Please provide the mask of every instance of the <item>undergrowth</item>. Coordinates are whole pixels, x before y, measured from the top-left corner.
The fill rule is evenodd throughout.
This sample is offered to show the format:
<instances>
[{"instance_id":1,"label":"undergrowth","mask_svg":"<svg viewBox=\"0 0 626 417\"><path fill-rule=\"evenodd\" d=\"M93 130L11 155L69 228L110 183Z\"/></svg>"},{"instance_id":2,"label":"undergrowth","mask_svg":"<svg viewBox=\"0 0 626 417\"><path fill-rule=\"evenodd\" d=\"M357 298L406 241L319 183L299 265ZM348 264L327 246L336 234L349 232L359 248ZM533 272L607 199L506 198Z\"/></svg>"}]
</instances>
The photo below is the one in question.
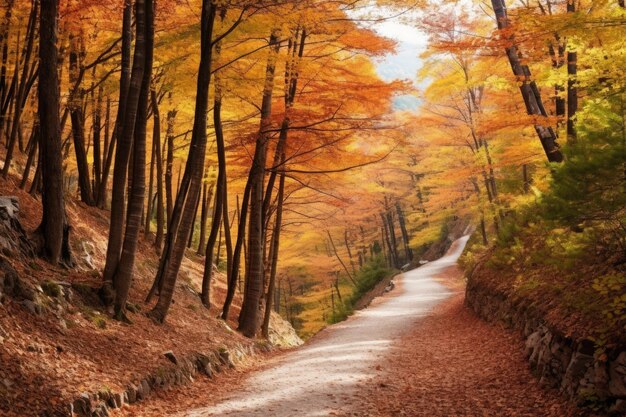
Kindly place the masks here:
<instances>
[{"instance_id":1,"label":"undergrowth","mask_svg":"<svg viewBox=\"0 0 626 417\"><path fill-rule=\"evenodd\" d=\"M371 260L356 274L355 279L356 284L350 296L344 299L340 302L335 303L335 310L326 320L331 324L343 321L353 313L356 304L365 294L374 289L376 285L386 278L395 273L395 271L387 267L385 260L382 255L378 255Z\"/></svg>"}]
</instances>

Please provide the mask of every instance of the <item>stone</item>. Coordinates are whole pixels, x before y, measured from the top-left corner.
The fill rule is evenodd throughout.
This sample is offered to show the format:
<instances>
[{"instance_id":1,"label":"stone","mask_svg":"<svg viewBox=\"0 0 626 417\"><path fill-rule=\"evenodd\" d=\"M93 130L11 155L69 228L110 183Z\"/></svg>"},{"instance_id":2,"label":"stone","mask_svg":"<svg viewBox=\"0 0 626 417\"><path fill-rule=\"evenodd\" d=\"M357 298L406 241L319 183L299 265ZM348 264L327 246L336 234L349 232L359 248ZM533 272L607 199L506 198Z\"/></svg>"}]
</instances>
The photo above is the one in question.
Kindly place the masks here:
<instances>
[{"instance_id":1,"label":"stone","mask_svg":"<svg viewBox=\"0 0 626 417\"><path fill-rule=\"evenodd\" d=\"M19 253L29 256L33 256L35 251L28 237L19 220L19 203L17 197L8 197L4 196L0 198L0 237L0 252L7 256L13 256Z\"/></svg>"},{"instance_id":2,"label":"stone","mask_svg":"<svg viewBox=\"0 0 626 417\"><path fill-rule=\"evenodd\" d=\"M75 414L87 416L92 412L92 403L90 398L87 393L82 393L72 404Z\"/></svg>"},{"instance_id":3,"label":"stone","mask_svg":"<svg viewBox=\"0 0 626 417\"><path fill-rule=\"evenodd\" d=\"M229 351L225 350L220 350L219 355L220 359L222 363L230 368L234 368L234 364L232 361L231 356Z\"/></svg>"},{"instance_id":4,"label":"stone","mask_svg":"<svg viewBox=\"0 0 626 417\"><path fill-rule=\"evenodd\" d=\"M145 379L141 381L142 395L142 399L143 399L147 398L150 394L151 390L151 386L150 385L146 379Z\"/></svg>"},{"instance_id":5,"label":"stone","mask_svg":"<svg viewBox=\"0 0 626 417\"><path fill-rule=\"evenodd\" d=\"M23 302L22 300L22 304L31 314L35 315L39 315L43 314L43 308L41 304L33 302L34 301L28 300L24 300Z\"/></svg>"},{"instance_id":6,"label":"stone","mask_svg":"<svg viewBox=\"0 0 626 417\"><path fill-rule=\"evenodd\" d=\"M626 352L621 352L617 358L609 364L609 382L608 386L610 394L616 397L626 399Z\"/></svg>"},{"instance_id":7,"label":"stone","mask_svg":"<svg viewBox=\"0 0 626 417\"><path fill-rule=\"evenodd\" d=\"M121 393L114 393L112 396L113 401L114 399L115 407L112 408L122 408L124 405L124 395Z\"/></svg>"},{"instance_id":8,"label":"stone","mask_svg":"<svg viewBox=\"0 0 626 417\"><path fill-rule=\"evenodd\" d=\"M33 343L32 343L28 345L27 349L29 352L40 353L44 353L44 347L40 345Z\"/></svg>"},{"instance_id":9,"label":"stone","mask_svg":"<svg viewBox=\"0 0 626 417\"><path fill-rule=\"evenodd\" d=\"M133 404L138 401L137 400L137 388L133 385L131 385L127 388L126 393L126 402L129 404Z\"/></svg>"},{"instance_id":10,"label":"stone","mask_svg":"<svg viewBox=\"0 0 626 417\"><path fill-rule=\"evenodd\" d=\"M626 400L622 399L619 399L610 407L609 412L613 414L620 415L625 415L626 413Z\"/></svg>"},{"instance_id":11,"label":"stone","mask_svg":"<svg viewBox=\"0 0 626 417\"><path fill-rule=\"evenodd\" d=\"M173 363L177 365L178 364L178 360L177 358L172 351L167 351L163 353L164 356Z\"/></svg>"}]
</instances>

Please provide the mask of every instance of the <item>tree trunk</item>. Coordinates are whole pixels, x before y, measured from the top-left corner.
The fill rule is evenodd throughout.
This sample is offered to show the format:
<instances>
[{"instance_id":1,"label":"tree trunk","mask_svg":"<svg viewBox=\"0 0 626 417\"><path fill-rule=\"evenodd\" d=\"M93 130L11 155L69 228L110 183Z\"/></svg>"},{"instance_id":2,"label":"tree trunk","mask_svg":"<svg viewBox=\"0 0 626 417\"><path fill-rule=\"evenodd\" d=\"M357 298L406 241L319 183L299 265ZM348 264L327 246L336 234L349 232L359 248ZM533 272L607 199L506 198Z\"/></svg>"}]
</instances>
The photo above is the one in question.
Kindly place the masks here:
<instances>
[{"instance_id":1,"label":"tree trunk","mask_svg":"<svg viewBox=\"0 0 626 417\"><path fill-rule=\"evenodd\" d=\"M115 294L115 318L119 320L125 320L126 303L132 282L137 245L141 226L141 216L143 211L145 196L146 135L148 106L152 76L154 37L154 13L153 0L136 0L136 26L137 32L136 45L142 46L143 50L139 54L135 53L135 60L142 60L143 68L135 121L133 149L132 172L132 184L129 196L126 227L122 250L114 280ZM133 102L129 99L129 104Z\"/></svg>"},{"instance_id":2,"label":"tree trunk","mask_svg":"<svg viewBox=\"0 0 626 417\"><path fill-rule=\"evenodd\" d=\"M205 177L205 179L202 186L201 201L200 231L198 242L198 246L196 254L201 257L206 247L205 240L206 242L206 227L208 219L208 214L210 202L207 201L208 197L208 185Z\"/></svg>"},{"instance_id":3,"label":"tree trunk","mask_svg":"<svg viewBox=\"0 0 626 417\"><path fill-rule=\"evenodd\" d=\"M159 270L155 280L160 288L159 300L149 315L158 322L164 322L173 297L176 281L191 229L193 219L200 193L204 169L207 135L207 118L209 91L211 76L211 68L213 28L216 13L214 3L210 0L203 0L202 4L201 25L201 57L198 74L195 115L191 143L183 180L181 184L169 224L165 247L160 261Z\"/></svg>"},{"instance_id":4,"label":"tree trunk","mask_svg":"<svg viewBox=\"0 0 626 417\"><path fill-rule=\"evenodd\" d=\"M380 214L383 225L383 233L387 248L388 248L388 254L389 258L390 266L397 269L398 262L396 256L396 252L393 248L391 239L390 238L389 224L387 221L387 217L385 213Z\"/></svg>"},{"instance_id":5,"label":"tree trunk","mask_svg":"<svg viewBox=\"0 0 626 417\"><path fill-rule=\"evenodd\" d=\"M268 287L266 297L265 313L262 328L262 334L266 339L269 338L269 327L276 282L278 258L280 243L280 235L282 227L282 220L284 200L285 180L284 168L282 168L283 172L280 173L279 186L277 200L276 215L273 234L272 236L271 263L270 273ZM282 166L284 165L286 158L284 150L283 150L280 161Z\"/></svg>"},{"instance_id":6,"label":"tree trunk","mask_svg":"<svg viewBox=\"0 0 626 417\"><path fill-rule=\"evenodd\" d=\"M2 61L0 69L0 138L4 127L6 112L4 104L8 94L8 90L6 80L8 56L8 49L9 43L8 41L10 29L10 24L15 0L7 0L5 7L5 12L2 23L0 27L0 43L2 46Z\"/></svg>"},{"instance_id":7,"label":"tree trunk","mask_svg":"<svg viewBox=\"0 0 626 417\"><path fill-rule=\"evenodd\" d=\"M403 211L401 207L399 200L396 204L396 209L401 230L406 259L406 262L409 263L413 260L413 255L412 250L410 247L410 240Z\"/></svg>"},{"instance_id":8,"label":"tree trunk","mask_svg":"<svg viewBox=\"0 0 626 417\"><path fill-rule=\"evenodd\" d=\"M69 229L65 212L63 186L62 147L59 117L59 90L58 67L57 34L58 0L41 0L39 57L42 70L40 76L38 88L40 123L41 172L43 185L42 196L42 203L43 211L42 222L39 228L43 241L41 254L52 264L56 264L62 260L62 255L69 255L69 245L67 237Z\"/></svg>"},{"instance_id":9,"label":"tree trunk","mask_svg":"<svg viewBox=\"0 0 626 417\"><path fill-rule=\"evenodd\" d=\"M92 189L94 194L92 198L95 204L97 200L97 191L100 185L102 174L101 146L102 114L102 87L99 87L97 95L95 105L93 121L93 167L94 181Z\"/></svg>"},{"instance_id":10,"label":"tree trunk","mask_svg":"<svg viewBox=\"0 0 626 417\"><path fill-rule=\"evenodd\" d=\"M113 178L109 237L104 274L104 283L113 283L117 293L118 285L114 282L114 278L117 274L118 266L123 248L126 211L125 197L127 185L127 178L131 149L135 135L135 125L139 109L139 104L146 64L145 0L137 0L135 4L136 14L136 37L132 72L125 104L125 111L123 115L123 120L117 141ZM125 288L129 283L124 281L119 288L122 293L127 292ZM116 309L125 307L119 304ZM120 294L123 298L125 294Z\"/></svg>"},{"instance_id":11,"label":"tree trunk","mask_svg":"<svg viewBox=\"0 0 626 417\"><path fill-rule=\"evenodd\" d=\"M25 189L35 157L37 154L40 132L39 124L38 115L36 115L34 124L28 146L27 145L28 156L25 168L23 173L22 180L20 184L20 189Z\"/></svg>"},{"instance_id":12,"label":"tree trunk","mask_svg":"<svg viewBox=\"0 0 626 417\"><path fill-rule=\"evenodd\" d=\"M397 246L397 242L392 212L387 208L385 213L385 217L387 222L387 226L390 248L395 268L401 268L400 261Z\"/></svg>"},{"instance_id":13,"label":"tree trunk","mask_svg":"<svg viewBox=\"0 0 626 417\"><path fill-rule=\"evenodd\" d=\"M208 308L210 307L210 288L213 271L213 256L220 226L223 220L224 201L227 197L225 189L226 179L226 170L225 143L221 117L222 101L222 91L219 71L215 75L214 91L214 106L213 111L218 159L218 174L216 190L216 195L214 207L214 214L207 244L206 249L205 265L203 277L201 299L202 303ZM216 60L219 60L221 49L220 43L215 45Z\"/></svg>"},{"instance_id":14,"label":"tree trunk","mask_svg":"<svg viewBox=\"0 0 626 417\"><path fill-rule=\"evenodd\" d=\"M7 152L5 158L5 163L2 172L3 178L7 179L11 161L13 157L13 153L21 124L21 117L26 99L31 59L36 31L36 24L38 13L38 2L33 2L29 19L26 44L23 56L16 59L15 70L15 78L20 68L19 63L23 59L23 65L20 78L17 82L17 93L13 99L14 115L10 135L7 144Z\"/></svg>"},{"instance_id":15,"label":"tree trunk","mask_svg":"<svg viewBox=\"0 0 626 417\"><path fill-rule=\"evenodd\" d=\"M125 0L123 14L122 37L121 62L121 69L118 110L112 136L107 148L105 161L103 165L102 179L98 191L97 206L103 209L106 205L109 172L115 158L117 164L117 158L116 143L120 141L118 139L122 132L124 120L126 115L127 101L130 86L132 69L131 68L132 21L132 4L131 0Z\"/></svg>"},{"instance_id":16,"label":"tree trunk","mask_svg":"<svg viewBox=\"0 0 626 417\"><path fill-rule=\"evenodd\" d=\"M328 230L327 229L327 233L331 247L335 256L339 262L346 273L347 276L354 285L356 286L356 282L354 278L346 266L339 254L336 247L333 238L332 240L332 236Z\"/></svg>"},{"instance_id":17,"label":"tree trunk","mask_svg":"<svg viewBox=\"0 0 626 417\"><path fill-rule=\"evenodd\" d=\"M144 235L147 237L150 233L151 228L152 210L152 200L154 185L155 164L156 156L161 151L156 147L156 143L153 139L152 143L151 154L150 166L149 171L149 183L147 195L147 203L145 219L144 231Z\"/></svg>"},{"instance_id":18,"label":"tree trunk","mask_svg":"<svg viewBox=\"0 0 626 417\"><path fill-rule=\"evenodd\" d=\"M195 231L195 227L197 218L198 210L200 206L200 198L199 198L198 198L196 203L196 207L194 212L193 213L193 218L191 224L191 229L189 235L189 237L187 243L187 248L191 248L191 247L193 243L193 238ZM199 197L200 197L200 188L199 190ZM203 170L203 174L204 176L204 172Z\"/></svg>"},{"instance_id":19,"label":"tree trunk","mask_svg":"<svg viewBox=\"0 0 626 417\"><path fill-rule=\"evenodd\" d=\"M260 325L259 318L260 303L264 287L263 245L265 240L263 218L264 186L267 152L267 145L270 137L269 128L271 124L271 109L277 56L280 48L279 31L273 29L270 39L270 49L266 71L266 76L261 111L261 124L256 144L255 152L249 176L251 185L250 194L250 214L248 236L248 268L247 273L248 277L244 292L244 299L241 313L239 319L239 329L243 335L249 338L255 337Z\"/></svg>"},{"instance_id":20,"label":"tree trunk","mask_svg":"<svg viewBox=\"0 0 626 417\"><path fill-rule=\"evenodd\" d=\"M547 117L547 113L545 110L539 90L535 82L531 80L531 72L527 65L522 64L519 51L515 43L512 43L505 49L514 74L521 81L520 90L526 106L528 114L543 117ZM536 124L535 128L543 147L545 153L549 162L563 162L563 156L559 148L556 135L552 128ZM491 0L496 19L500 30L507 28L510 24L505 4L505 0ZM512 35L508 41L514 41Z\"/></svg>"},{"instance_id":21,"label":"tree trunk","mask_svg":"<svg viewBox=\"0 0 626 417\"><path fill-rule=\"evenodd\" d=\"M223 320L228 320L228 317L231 304L234 297L240 271L241 257L241 253L245 236L247 217L250 196L251 184L249 177L245 188L240 210L240 214L238 217L238 229L237 238L233 252L232 270L228 280L227 294L225 300L221 316Z\"/></svg>"},{"instance_id":22,"label":"tree trunk","mask_svg":"<svg viewBox=\"0 0 626 417\"><path fill-rule=\"evenodd\" d=\"M161 139L160 120L161 120L156 92L153 88L151 91L151 98L153 110L153 140L155 144L156 152L156 166L157 188L156 192L157 196L156 207L156 211L157 227L155 241L155 246L159 253L162 246L165 225L163 185L163 164L161 148Z\"/></svg>"},{"instance_id":23,"label":"tree trunk","mask_svg":"<svg viewBox=\"0 0 626 417\"><path fill-rule=\"evenodd\" d=\"M567 71L568 75L567 90L567 140L568 144L576 143L577 135L575 128L575 117L578 110L578 94L576 85L577 67L577 52L570 50L567 54ZM567 0L567 13L575 13L575 0Z\"/></svg>"},{"instance_id":24,"label":"tree trunk","mask_svg":"<svg viewBox=\"0 0 626 417\"><path fill-rule=\"evenodd\" d=\"M83 95L81 86L78 81L79 65L79 40L74 36L70 36L70 52L69 56L70 74L70 82L74 87L70 94L68 101L72 130L72 134L75 151L81 200L86 204L90 206L94 205L87 155L85 147L84 116L82 108Z\"/></svg>"},{"instance_id":25,"label":"tree trunk","mask_svg":"<svg viewBox=\"0 0 626 417\"><path fill-rule=\"evenodd\" d=\"M523 190L524 194L528 194L530 191L530 184L531 184L528 172L528 165L524 164L522 168L523 180Z\"/></svg>"},{"instance_id":26,"label":"tree trunk","mask_svg":"<svg viewBox=\"0 0 626 417\"><path fill-rule=\"evenodd\" d=\"M174 124L177 112L175 109L168 112L167 121L167 128L166 139L167 143L166 160L165 182L166 200L166 211L168 228L172 217L173 203L173 173L174 151Z\"/></svg>"}]
</instances>

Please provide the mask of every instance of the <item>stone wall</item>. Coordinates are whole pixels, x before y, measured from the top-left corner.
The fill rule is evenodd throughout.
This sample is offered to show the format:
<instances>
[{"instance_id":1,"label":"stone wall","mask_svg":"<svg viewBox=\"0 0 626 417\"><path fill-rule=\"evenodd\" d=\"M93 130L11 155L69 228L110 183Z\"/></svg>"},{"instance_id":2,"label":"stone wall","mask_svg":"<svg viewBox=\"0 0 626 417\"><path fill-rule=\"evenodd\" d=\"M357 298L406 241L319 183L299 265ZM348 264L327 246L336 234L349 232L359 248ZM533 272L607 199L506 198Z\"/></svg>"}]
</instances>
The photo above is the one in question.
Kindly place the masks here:
<instances>
[{"instance_id":1,"label":"stone wall","mask_svg":"<svg viewBox=\"0 0 626 417\"><path fill-rule=\"evenodd\" d=\"M192 383L196 377L201 374L211 377L216 373L234 367L258 351L269 351L270 345L259 343L255 346L247 346L240 345L229 348L224 348L204 354L197 353L184 358L178 358L171 352L164 352L164 356L173 363L169 366L160 368L140 380L135 381L122 391L105 391L90 393L85 392L70 402L45 412L39 417L105 417L110 415L111 410L119 409L128 404L133 404L146 399L156 390Z\"/></svg>"},{"instance_id":2,"label":"stone wall","mask_svg":"<svg viewBox=\"0 0 626 417\"><path fill-rule=\"evenodd\" d=\"M466 294L466 304L479 316L487 321L504 323L508 327L520 331L525 341L527 358L532 371L545 386L557 388L569 399L581 406L602 410L616 416L626 416L626 349L603 350L598 348L595 343L588 339L573 340L543 320L544 315L523 300L512 300L505 295L483 285L475 279L469 278Z\"/></svg>"}]
</instances>

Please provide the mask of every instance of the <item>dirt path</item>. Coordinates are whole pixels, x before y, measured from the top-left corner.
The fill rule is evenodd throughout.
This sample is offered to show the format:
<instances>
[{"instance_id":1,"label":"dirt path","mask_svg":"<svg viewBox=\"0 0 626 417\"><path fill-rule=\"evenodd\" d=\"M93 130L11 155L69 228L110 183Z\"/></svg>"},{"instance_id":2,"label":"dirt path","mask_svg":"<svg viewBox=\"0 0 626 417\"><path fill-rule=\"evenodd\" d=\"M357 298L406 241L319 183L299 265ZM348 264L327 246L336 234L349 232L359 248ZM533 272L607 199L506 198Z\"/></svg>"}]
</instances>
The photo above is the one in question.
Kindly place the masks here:
<instances>
[{"instance_id":1,"label":"dirt path","mask_svg":"<svg viewBox=\"0 0 626 417\"><path fill-rule=\"evenodd\" d=\"M466 242L463 238L453 246L447 256L404 275L397 290L375 301L373 305L344 322L326 329L301 348L270 360L260 369L245 376L241 374L226 376L224 380L197 384L186 394L169 394L128 414L133 416L164 415L180 417L234 416L243 417L262 416L283 417L308 416L422 416L427 417L470 416L551 416L568 417L579 415L559 397L558 392L542 390L527 369L518 339L500 328L481 322L462 306L463 297L456 262Z\"/></svg>"}]
</instances>

